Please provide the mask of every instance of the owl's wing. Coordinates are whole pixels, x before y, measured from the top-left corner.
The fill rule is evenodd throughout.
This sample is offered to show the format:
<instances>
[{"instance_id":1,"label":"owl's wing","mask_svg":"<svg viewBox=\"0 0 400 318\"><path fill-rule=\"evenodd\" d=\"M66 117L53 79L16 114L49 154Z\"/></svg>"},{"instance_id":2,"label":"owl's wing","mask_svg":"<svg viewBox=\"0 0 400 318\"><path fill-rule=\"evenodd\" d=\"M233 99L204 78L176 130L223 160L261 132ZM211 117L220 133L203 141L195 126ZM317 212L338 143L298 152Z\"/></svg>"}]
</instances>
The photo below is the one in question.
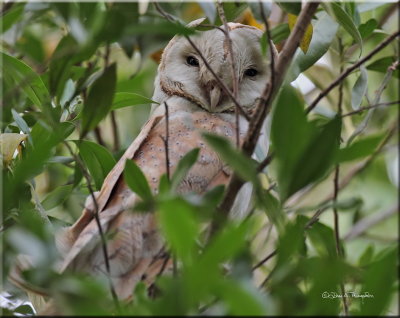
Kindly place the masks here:
<instances>
[{"instance_id":1,"label":"owl's wing","mask_svg":"<svg viewBox=\"0 0 400 318\"><path fill-rule=\"evenodd\" d=\"M125 167L125 161L133 158L136 152L144 142L155 125L162 119L162 115L156 115L151 118L144 126L139 134L104 180L101 190L96 196L96 200L98 207L100 221L102 228L106 228L110 222L123 211L132 206L135 200L135 196L132 192L128 197L115 197L109 205L104 209L109 201L112 193ZM59 268L60 272L64 271L71 263L80 252L94 240L98 239L99 235L99 230L94 218L94 214L93 204L89 204L84 209L81 217L69 228L62 229L56 237L57 246L64 255L64 258Z\"/></svg>"}]
</instances>

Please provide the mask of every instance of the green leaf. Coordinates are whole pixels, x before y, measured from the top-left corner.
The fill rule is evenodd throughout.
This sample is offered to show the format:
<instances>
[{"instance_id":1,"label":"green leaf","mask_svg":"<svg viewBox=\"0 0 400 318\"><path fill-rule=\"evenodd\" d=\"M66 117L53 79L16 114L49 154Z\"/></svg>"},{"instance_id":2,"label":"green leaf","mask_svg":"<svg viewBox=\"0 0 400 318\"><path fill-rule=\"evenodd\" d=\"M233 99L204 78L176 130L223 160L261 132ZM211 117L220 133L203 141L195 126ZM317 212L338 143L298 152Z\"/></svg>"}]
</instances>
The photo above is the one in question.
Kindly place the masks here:
<instances>
[{"instance_id":1,"label":"green leaf","mask_svg":"<svg viewBox=\"0 0 400 318\"><path fill-rule=\"evenodd\" d=\"M360 257L358 263L360 267L363 267L371 263L372 260L374 255L374 245L368 245L368 246L364 251Z\"/></svg>"},{"instance_id":2,"label":"green leaf","mask_svg":"<svg viewBox=\"0 0 400 318\"><path fill-rule=\"evenodd\" d=\"M246 234L248 233L250 224L249 222L242 222L240 225L228 224L223 230L219 232L217 236L212 239L199 261L198 266L205 268L212 268L216 266L222 262L236 255L245 247L246 243Z\"/></svg>"},{"instance_id":3,"label":"green leaf","mask_svg":"<svg viewBox=\"0 0 400 318\"><path fill-rule=\"evenodd\" d=\"M34 33L29 30L25 30L22 36L18 41L16 44L16 46L19 52L24 52L24 54L32 60L37 63L44 63L45 55L43 44L40 38L34 34Z\"/></svg>"},{"instance_id":4,"label":"green leaf","mask_svg":"<svg viewBox=\"0 0 400 318\"><path fill-rule=\"evenodd\" d=\"M285 215L281 205L278 199L273 196L269 191L265 191L263 194L263 204L265 208L264 210L272 224L274 224L277 228L279 232L283 229L284 219L285 221Z\"/></svg>"},{"instance_id":5,"label":"green leaf","mask_svg":"<svg viewBox=\"0 0 400 318\"><path fill-rule=\"evenodd\" d=\"M296 15L300 15L299 14L301 10L301 2L292 2L280 1L276 3L286 12L289 13Z\"/></svg>"},{"instance_id":6,"label":"green leaf","mask_svg":"<svg viewBox=\"0 0 400 318\"><path fill-rule=\"evenodd\" d=\"M338 29L338 25L327 13L322 12L317 14L318 20L314 25L312 38L306 54L298 50L295 55L287 77L287 82L294 81L299 75L317 62L328 50L331 45L334 38L336 34Z\"/></svg>"},{"instance_id":7,"label":"green leaf","mask_svg":"<svg viewBox=\"0 0 400 318\"><path fill-rule=\"evenodd\" d=\"M243 180L250 181L257 183L258 182L257 175L254 162L249 158L245 156L232 146L230 142L225 138L218 135L207 133L203 133L202 136L209 145L221 156L222 160L234 169L234 170Z\"/></svg>"},{"instance_id":8,"label":"green leaf","mask_svg":"<svg viewBox=\"0 0 400 318\"><path fill-rule=\"evenodd\" d=\"M126 160L124 172L124 179L132 191L139 195L144 201L152 200L153 197L148 183L146 178L140 168L136 164L133 160Z\"/></svg>"},{"instance_id":9,"label":"green leaf","mask_svg":"<svg viewBox=\"0 0 400 318\"><path fill-rule=\"evenodd\" d=\"M388 66L389 68L396 60L396 58L392 56L387 56L389 57L384 57L374 61L367 66L367 70L370 70L380 72L386 74L388 70ZM397 69L393 72L393 76L400 78L400 73L399 69Z\"/></svg>"},{"instance_id":10,"label":"green leaf","mask_svg":"<svg viewBox=\"0 0 400 318\"><path fill-rule=\"evenodd\" d=\"M337 163L340 163L354 160L364 158L373 153L382 140L383 136L381 135L374 136L370 136L353 143L350 146L340 149L337 155Z\"/></svg>"},{"instance_id":11,"label":"green leaf","mask_svg":"<svg viewBox=\"0 0 400 318\"><path fill-rule=\"evenodd\" d=\"M306 118L303 104L294 88L289 85L285 85L281 90L277 99L273 114L271 129L271 139L278 162L278 175L279 187L283 189L287 187L293 173L297 161L307 144L311 136L311 127Z\"/></svg>"},{"instance_id":12,"label":"green leaf","mask_svg":"<svg viewBox=\"0 0 400 318\"><path fill-rule=\"evenodd\" d=\"M369 19L368 21L363 24L359 25L358 29L360 34L363 39L367 38L368 36L372 34L374 30L378 27L378 22L374 19Z\"/></svg>"},{"instance_id":13,"label":"green leaf","mask_svg":"<svg viewBox=\"0 0 400 318\"><path fill-rule=\"evenodd\" d=\"M334 159L338 150L341 130L341 117L336 117L321 128L321 131L313 138L310 141L308 145L305 149L302 155L298 160L293 171L293 174L290 179L287 192L283 192L283 196L285 199L299 190L311 183L316 181L324 175L330 168L334 162Z\"/></svg>"},{"instance_id":14,"label":"green leaf","mask_svg":"<svg viewBox=\"0 0 400 318\"><path fill-rule=\"evenodd\" d=\"M242 282L230 280L225 280L220 282L218 291L225 303L224 305L229 307L228 314L234 316L265 316L267 311L267 305L265 302L265 296L258 292L254 290L250 287L248 282Z\"/></svg>"},{"instance_id":15,"label":"green leaf","mask_svg":"<svg viewBox=\"0 0 400 318\"><path fill-rule=\"evenodd\" d=\"M284 266L288 263L291 257L297 254L303 254L305 247L305 238L304 229L305 225L308 220L306 217L301 216L297 216L296 220L287 223L283 232L279 233L279 237L277 251L278 251L277 258L277 266L281 265Z\"/></svg>"},{"instance_id":16,"label":"green leaf","mask_svg":"<svg viewBox=\"0 0 400 318\"><path fill-rule=\"evenodd\" d=\"M166 35L170 36L177 35L191 35L195 33L195 29L187 27L179 23L171 22L162 22L155 23L153 22L145 22L129 26L127 32L130 36L139 35L151 36L152 35Z\"/></svg>"},{"instance_id":17,"label":"green leaf","mask_svg":"<svg viewBox=\"0 0 400 318\"><path fill-rule=\"evenodd\" d=\"M47 89L39 75L35 72L27 65L21 61L11 56L1 52L1 57L3 60L3 76L10 78L14 83L16 89L21 89L24 93L31 101L35 105L40 108L43 108L45 104L49 102L50 98Z\"/></svg>"},{"instance_id":18,"label":"green leaf","mask_svg":"<svg viewBox=\"0 0 400 318\"><path fill-rule=\"evenodd\" d=\"M187 153L179 162L171 180L171 185L172 189L176 189L179 185L182 180L183 180L191 168L195 163L198 157L200 150L199 148L195 148Z\"/></svg>"},{"instance_id":19,"label":"green leaf","mask_svg":"<svg viewBox=\"0 0 400 318\"><path fill-rule=\"evenodd\" d=\"M329 256L334 257L337 255L333 229L319 222L315 222L311 227L306 230L306 234L309 238L312 244L320 256Z\"/></svg>"},{"instance_id":20,"label":"green leaf","mask_svg":"<svg viewBox=\"0 0 400 318\"><path fill-rule=\"evenodd\" d=\"M87 100L82 111L82 127L81 136L84 136L90 130L96 127L99 122L106 116L111 109L114 95L115 91L116 81L116 64L114 63L106 68L102 74L93 84L88 95Z\"/></svg>"},{"instance_id":21,"label":"green leaf","mask_svg":"<svg viewBox=\"0 0 400 318\"><path fill-rule=\"evenodd\" d=\"M360 106L363 98L365 95L367 91L368 85L368 75L366 70L364 66L360 66L360 75L354 85L352 91L352 108L355 110L359 109Z\"/></svg>"},{"instance_id":22,"label":"green leaf","mask_svg":"<svg viewBox=\"0 0 400 318\"><path fill-rule=\"evenodd\" d=\"M114 97L112 105L112 109L117 109L126 107L131 106L154 103L158 104L158 103L146 97L142 96L138 94L125 92L117 92Z\"/></svg>"},{"instance_id":23,"label":"green leaf","mask_svg":"<svg viewBox=\"0 0 400 318\"><path fill-rule=\"evenodd\" d=\"M5 14L0 17L0 25L2 26L1 30L3 34L5 32L9 29L23 16L23 15L25 4L26 3L15 3L12 8L5 13Z\"/></svg>"},{"instance_id":24,"label":"green leaf","mask_svg":"<svg viewBox=\"0 0 400 318\"><path fill-rule=\"evenodd\" d=\"M172 250L184 263L188 265L192 264L196 245L196 240L199 233L199 225L196 220L193 208L191 205L182 199L178 198L173 198L171 199L160 202L159 207L159 220L161 229L170 245Z\"/></svg>"},{"instance_id":25,"label":"green leaf","mask_svg":"<svg viewBox=\"0 0 400 318\"><path fill-rule=\"evenodd\" d=\"M198 1L198 3L211 24L214 24L217 13L216 6L213 2Z\"/></svg>"},{"instance_id":26,"label":"green leaf","mask_svg":"<svg viewBox=\"0 0 400 318\"><path fill-rule=\"evenodd\" d=\"M272 28L271 33L272 41L276 44L280 43L282 41L288 38L290 34L290 29L288 24L286 23L282 23Z\"/></svg>"},{"instance_id":27,"label":"green leaf","mask_svg":"<svg viewBox=\"0 0 400 318\"><path fill-rule=\"evenodd\" d=\"M13 109L11 109L12 114L15 121L17 125L21 130L24 134L28 135L28 139L31 141L32 141L30 137L30 130L27 124L23 118Z\"/></svg>"},{"instance_id":28,"label":"green leaf","mask_svg":"<svg viewBox=\"0 0 400 318\"><path fill-rule=\"evenodd\" d=\"M24 315L34 315L35 313L30 305L21 305L14 309L14 313L16 313Z\"/></svg>"},{"instance_id":29,"label":"green leaf","mask_svg":"<svg viewBox=\"0 0 400 318\"><path fill-rule=\"evenodd\" d=\"M332 2L330 6L333 12L333 14L339 24L352 36L354 40L360 47L360 56L362 52L363 41L362 43L362 38L359 31L357 27L350 16L346 13L338 3Z\"/></svg>"},{"instance_id":30,"label":"green leaf","mask_svg":"<svg viewBox=\"0 0 400 318\"><path fill-rule=\"evenodd\" d=\"M72 192L73 188L73 184L67 184L69 185L59 186L53 191L47 195L45 199L41 202L41 204L45 210L49 210L54 208L57 206L61 205L69 196Z\"/></svg>"},{"instance_id":31,"label":"green leaf","mask_svg":"<svg viewBox=\"0 0 400 318\"><path fill-rule=\"evenodd\" d=\"M384 311L390 303L393 294L396 289L395 285L398 280L398 251L397 247L386 249L381 255L381 257L371 264L368 267L364 272L364 281L360 295L365 294L373 295L371 298L364 298L360 305L361 309L358 314L365 316L366 315L373 315L378 316L388 314Z\"/></svg>"},{"instance_id":32,"label":"green leaf","mask_svg":"<svg viewBox=\"0 0 400 318\"><path fill-rule=\"evenodd\" d=\"M77 52L77 43L71 35L67 35L61 39L56 48L52 56L49 66L49 89L52 96L61 96L64 89L64 86L69 76L68 70L74 63L74 56Z\"/></svg>"},{"instance_id":33,"label":"green leaf","mask_svg":"<svg viewBox=\"0 0 400 318\"><path fill-rule=\"evenodd\" d=\"M160 180L158 188L158 192L159 194L168 193L170 191L171 187L170 181L167 176L166 174L163 174L160 179Z\"/></svg>"},{"instance_id":34,"label":"green leaf","mask_svg":"<svg viewBox=\"0 0 400 318\"><path fill-rule=\"evenodd\" d=\"M75 142L79 150L79 154L89 171L95 183L97 191L101 188L104 179L115 164L115 160L110 153L106 148L93 142L86 140L77 140L73 142Z\"/></svg>"}]
</instances>

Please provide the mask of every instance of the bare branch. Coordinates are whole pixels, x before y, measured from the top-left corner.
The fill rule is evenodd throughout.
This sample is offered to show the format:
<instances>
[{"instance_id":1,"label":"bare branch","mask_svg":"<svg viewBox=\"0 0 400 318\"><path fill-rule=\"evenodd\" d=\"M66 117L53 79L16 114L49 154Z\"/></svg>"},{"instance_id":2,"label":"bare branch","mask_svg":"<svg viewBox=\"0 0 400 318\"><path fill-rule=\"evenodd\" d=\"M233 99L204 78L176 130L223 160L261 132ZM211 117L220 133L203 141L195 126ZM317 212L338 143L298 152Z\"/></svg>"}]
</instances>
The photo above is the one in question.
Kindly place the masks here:
<instances>
[{"instance_id":1,"label":"bare branch","mask_svg":"<svg viewBox=\"0 0 400 318\"><path fill-rule=\"evenodd\" d=\"M166 120L166 134L165 138L160 135L160 138L163 140L165 152L165 158L166 170L166 174L169 181L170 179L170 168L169 149L169 107L166 101L165 103L164 101Z\"/></svg>"},{"instance_id":2,"label":"bare branch","mask_svg":"<svg viewBox=\"0 0 400 318\"><path fill-rule=\"evenodd\" d=\"M235 67L233 50L232 41L229 34L230 30L226 19L221 1L217 1L217 7L220 18L223 23L225 30L225 37L224 48L226 48L229 54L230 64L232 76L232 80L233 96L237 101L238 93L238 80L236 71ZM240 147L239 134L240 129L239 122L239 111L237 107L235 107L236 132L236 144L239 149L239 145ZM226 57L227 53L224 53L224 57Z\"/></svg>"},{"instance_id":3,"label":"bare branch","mask_svg":"<svg viewBox=\"0 0 400 318\"><path fill-rule=\"evenodd\" d=\"M115 111L111 111L111 121L113 136L113 147L114 151L116 151L120 148L120 144L118 128Z\"/></svg>"},{"instance_id":4,"label":"bare branch","mask_svg":"<svg viewBox=\"0 0 400 318\"><path fill-rule=\"evenodd\" d=\"M337 198L339 193L339 175L340 167L338 163L335 168L334 178L333 182L334 186L333 195L333 203L334 205L333 210L334 228L334 232L335 244L336 252L339 258L343 258L343 253L340 242L339 217L338 211L336 206L337 202ZM339 85L338 111L340 117L342 113L343 91L343 81L341 81ZM343 71L343 48L342 41L339 37L339 43L340 65L340 73L344 72ZM346 316L348 316L348 307L347 298L343 297L342 299L344 314ZM339 285L343 296L345 292L344 282L342 280ZM339 143L340 141L340 135L339 137Z\"/></svg>"},{"instance_id":5,"label":"bare branch","mask_svg":"<svg viewBox=\"0 0 400 318\"><path fill-rule=\"evenodd\" d=\"M300 14L296 24L289 38L281 52L278 61L275 71L274 85L272 90L271 81L267 84L257 105L255 113L249 125L249 129L243 144L242 149L246 155L251 156L255 148L262 125L263 121L268 114L270 110L273 99L277 93L278 89L282 83L288 67L292 60L295 52L305 32L306 28L315 12L319 4L308 2L304 7ZM229 213L237 193L243 184L243 181L235 174L233 174L227 187L223 202L220 204L219 209L222 218L215 218L212 224L210 235L213 235L224 221Z\"/></svg>"},{"instance_id":6,"label":"bare branch","mask_svg":"<svg viewBox=\"0 0 400 318\"><path fill-rule=\"evenodd\" d=\"M273 46L272 38L268 21L264 11L264 7L262 3L262 0L259 0L259 3L261 15L263 22L265 26L265 30L267 37L267 42L269 47L270 53L270 66L271 86L271 90L272 90L274 86L275 74L275 52Z\"/></svg>"},{"instance_id":7,"label":"bare branch","mask_svg":"<svg viewBox=\"0 0 400 318\"><path fill-rule=\"evenodd\" d=\"M94 130L95 137L97 142L98 143L103 146L105 146L105 143L102 137L101 130L99 126L96 126Z\"/></svg>"},{"instance_id":8,"label":"bare branch","mask_svg":"<svg viewBox=\"0 0 400 318\"><path fill-rule=\"evenodd\" d=\"M400 207L396 204L396 205L392 206L388 209L383 211L380 213L376 213L362 219L356 223L344 237L344 240L348 241L353 239L361 235L367 231L372 227L385 220L398 212L399 208Z\"/></svg>"},{"instance_id":9,"label":"bare branch","mask_svg":"<svg viewBox=\"0 0 400 318\"><path fill-rule=\"evenodd\" d=\"M260 172L267 166L268 166L274 157L274 153L272 152L258 165L257 170L259 172Z\"/></svg>"},{"instance_id":10,"label":"bare branch","mask_svg":"<svg viewBox=\"0 0 400 318\"><path fill-rule=\"evenodd\" d=\"M384 48L400 34L400 30L391 35L385 40L382 42L373 50L370 53L348 68L335 80L324 90L317 97L310 105L306 110L306 114L310 112L316 107L320 100L324 97L335 87L356 69L367 61L373 56Z\"/></svg>"},{"instance_id":11,"label":"bare branch","mask_svg":"<svg viewBox=\"0 0 400 318\"><path fill-rule=\"evenodd\" d=\"M387 72L381 84L375 94L375 97L373 101L373 104L378 104L379 101L382 94L388 83L391 78L394 71L398 66L399 65L399 61L395 61L392 65L388 67ZM347 143L348 145L359 135L365 130L371 117L372 117L373 113L376 110L373 108L368 111L368 113L361 123L357 126L355 130L348 139Z\"/></svg>"},{"instance_id":12,"label":"bare branch","mask_svg":"<svg viewBox=\"0 0 400 318\"><path fill-rule=\"evenodd\" d=\"M349 172L346 175L338 184L338 191L346 187L355 176L365 170L371 163L381 152L386 144L387 144L398 128L397 125L397 119L391 125L388 133L385 138L374 152L374 153L369 156L364 162L358 164ZM306 225L306 228L310 227L319 220L319 216L327 209L318 209ZM322 205L334 199L334 193L331 193L322 200L320 204Z\"/></svg>"},{"instance_id":13,"label":"bare branch","mask_svg":"<svg viewBox=\"0 0 400 318\"><path fill-rule=\"evenodd\" d=\"M375 108L379 108L389 106L396 105L400 104L400 100L396 101L390 102L376 104L374 105L362 107L354 111L352 111L342 115L342 117L352 116L353 115L358 114L367 110Z\"/></svg>"},{"instance_id":14,"label":"bare branch","mask_svg":"<svg viewBox=\"0 0 400 318\"><path fill-rule=\"evenodd\" d=\"M269 254L263 259L260 262L253 266L252 271L253 271L265 264L266 262L276 255L277 255L277 250L275 250Z\"/></svg>"},{"instance_id":15,"label":"bare branch","mask_svg":"<svg viewBox=\"0 0 400 318\"><path fill-rule=\"evenodd\" d=\"M112 295L113 300L117 310L119 311L120 309L118 298L114 287L111 278L111 273L109 260L109 256L107 247L107 243L104 232L101 225L99 214L99 209L96 197L94 193L93 189L91 185L91 178L79 156L75 154L70 146L67 141L63 142L72 156L74 157L76 164L78 164L84 177L86 181L89 192L93 202L94 210L93 215L100 234L101 244L105 265L107 273L107 277L109 281L110 290Z\"/></svg>"}]
</instances>

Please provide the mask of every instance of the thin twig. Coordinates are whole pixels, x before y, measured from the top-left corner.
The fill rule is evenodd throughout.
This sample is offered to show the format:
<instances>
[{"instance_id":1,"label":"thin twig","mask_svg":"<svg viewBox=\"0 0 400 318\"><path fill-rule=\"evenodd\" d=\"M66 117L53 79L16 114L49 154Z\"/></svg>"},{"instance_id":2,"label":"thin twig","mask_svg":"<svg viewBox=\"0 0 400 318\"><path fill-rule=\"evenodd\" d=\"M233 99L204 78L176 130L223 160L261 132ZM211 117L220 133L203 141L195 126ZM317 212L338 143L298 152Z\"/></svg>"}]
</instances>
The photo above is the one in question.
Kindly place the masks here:
<instances>
[{"instance_id":1,"label":"thin twig","mask_svg":"<svg viewBox=\"0 0 400 318\"><path fill-rule=\"evenodd\" d=\"M5 3L2 6L0 14L0 17L3 17L7 12L8 11L9 11L16 2L17 1L9 1Z\"/></svg>"},{"instance_id":2,"label":"thin twig","mask_svg":"<svg viewBox=\"0 0 400 318\"><path fill-rule=\"evenodd\" d=\"M400 100L396 101L383 103L380 103L373 105L362 107L354 111L349 112L342 115L342 117L352 116L353 115L361 113L367 110L375 108L379 108L389 106L396 105L400 104Z\"/></svg>"},{"instance_id":3,"label":"thin twig","mask_svg":"<svg viewBox=\"0 0 400 318\"><path fill-rule=\"evenodd\" d=\"M200 50L191 39L189 36L185 35L184 36L199 56L203 62L207 69L208 69L224 92L226 94L229 96L235 105L240 111L241 115L246 118L246 120L250 121L250 117L240 104L231 91L225 84L221 79L215 72L206 59ZM171 22L175 23L176 22L174 18L172 17L161 8L157 2L153 2L158 12Z\"/></svg>"},{"instance_id":4,"label":"thin twig","mask_svg":"<svg viewBox=\"0 0 400 318\"><path fill-rule=\"evenodd\" d=\"M384 48L400 34L400 31L397 31L391 35L385 40L382 42L373 50L367 55L341 73L341 75L329 85L326 89L321 92L318 96L310 105L306 110L306 114L310 112L316 107L320 100L324 97L334 88L339 84L350 74L361 65L363 64L380 51Z\"/></svg>"},{"instance_id":5,"label":"thin twig","mask_svg":"<svg viewBox=\"0 0 400 318\"><path fill-rule=\"evenodd\" d=\"M279 56L277 65L275 69L275 74L273 90L271 90L271 79L265 87L261 97L256 106L256 110L249 125L249 129L245 138L242 149L246 155L251 156L255 148L261 127L264 120L270 110L273 99L277 93L278 89L282 83L288 68L293 58L295 52L299 45L300 41L304 34L307 26L310 22L319 4L308 2L304 7L299 16L296 24L289 38ZM219 211L222 217L217 217L212 221L210 237L220 228L222 222L226 220L235 198L244 182L235 174L233 174L227 187L224 198L219 207Z\"/></svg>"},{"instance_id":6,"label":"thin twig","mask_svg":"<svg viewBox=\"0 0 400 318\"><path fill-rule=\"evenodd\" d=\"M105 68L107 68L109 64L109 59L110 55L111 47L110 43L107 43L105 50L104 59Z\"/></svg>"},{"instance_id":7,"label":"thin twig","mask_svg":"<svg viewBox=\"0 0 400 318\"><path fill-rule=\"evenodd\" d=\"M398 212L399 208L400 207L396 204L385 210L380 213L376 213L362 219L355 224L344 237L344 240L348 241L353 239L361 235L367 231L372 227L385 220Z\"/></svg>"},{"instance_id":8,"label":"thin twig","mask_svg":"<svg viewBox=\"0 0 400 318\"><path fill-rule=\"evenodd\" d=\"M377 26L379 29L382 28L382 27L394 13L399 10L399 2L395 2L388 7L387 8L381 17L378 22L378 26Z\"/></svg>"},{"instance_id":9,"label":"thin twig","mask_svg":"<svg viewBox=\"0 0 400 318\"><path fill-rule=\"evenodd\" d=\"M277 250L275 250L269 254L258 263L257 264L253 266L252 271L253 271L265 264L266 262L276 255L277 255Z\"/></svg>"},{"instance_id":10,"label":"thin twig","mask_svg":"<svg viewBox=\"0 0 400 318\"><path fill-rule=\"evenodd\" d=\"M118 128L115 111L111 111L111 121L113 136L113 147L114 151L115 151L119 150L120 146L120 142Z\"/></svg>"},{"instance_id":11,"label":"thin twig","mask_svg":"<svg viewBox=\"0 0 400 318\"><path fill-rule=\"evenodd\" d=\"M166 126L166 130L165 132L166 136L164 137L160 135L160 138L163 140L165 152L165 157L166 171L167 179L170 180L170 168L169 149L169 107L167 103L168 102L164 102L165 110Z\"/></svg>"},{"instance_id":12,"label":"thin twig","mask_svg":"<svg viewBox=\"0 0 400 318\"><path fill-rule=\"evenodd\" d=\"M269 47L270 53L270 66L271 90L274 88L275 74L275 51L274 51L272 38L268 21L264 11L264 7L262 3L262 0L259 0L259 4L260 8L261 16L264 24L267 37L267 42Z\"/></svg>"},{"instance_id":13,"label":"thin twig","mask_svg":"<svg viewBox=\"0 0 400 318\"><path fill-rule=\"evenodd\" d=\"M272 152L260 163L259 164L257 168L257 171L260 172L264 170L264 168L268 166L274 157L274 153Z\"/></svg>"},{"instance_id":14,"label":"thin twig","mask_svg":"<svg viewBox=\"0 0 400 318\"><path fill-rule=\"evenodd\" d=\"M389 66L382 82L378 89L375 93L375 96L372 105L378 104L382 94L385 89L391 78L393 73L398 66L400 61L396 60L391 66ZM352 141L366 129L367 125L375 110L374 108L373 108L369 110L367 114L363 120L356 128L347 141L347 145L351 144Z\"/></svg>"},{"instance_id":15,"label":"thin twig","mask_svg":"<svg viewBox=\"0 0 400 318\"><path fill-rule=\"evenodd\" d=\"M340 166L338 163L335 168L334 178L333 182L334 186L333 195L333 202L334 206L332 210L333 210L334 225L334 233L336 252L339 258L343 258L343 255L340 243L339 216L338 211L336 205L339 192L339 176ZM341 81L339 85L338 111L339 116L341 116L343 111L342 107L343 99L343 85L344 81ZM339 37L339 48L340 70L340 75L343 71L343 48L342 41ZM348 316L348 307L347 298L343 296L342 300L344 313L345 316ZM342 295L346 294L343 281L341 281L339 285L341 290ZM340 144L340 135L338 141Z\"/></svg>"},{"instance_id":16,"label":"thin twig","mask_svg":"<svg viewBox=\"0 0 400 318\"><path fill-rule=\"evenodd\" d=\"M341 179L338 185L338 190L341 190L346 187L355 176L365 170L381 152L394 134L398 128L397 125L397 119L391 125L388 133L385 138L374 152L374 153L369 156L364 162L357 164L355 168L348 172L345 177ZM306 225L306 229L310 227L319 220L319 216L327 209L318 209L314 214ZM328 202L334 198L334 193L331 193L323 199L319 205L322 205Z\"/></svg>"},{"instance_id":17,"label":"thin twig","mask_svg":"<svg viewBox=\"0 0 400 318\"><path fill-rule=\"evenodd\" d=\"M105 147L105 143L102 137L101 130L99 126L96 126L94 130L95 137L97 142L98 143L103 146Z\"/></svg>"},{"instance_id":18,"label":"thin twig","mask_svg":"<svg viewBox=\"0 0 400 318\"><path fill-rule=\"evenodd\" d=\"M234 61L234 57L232 41L229 34L230 30L227 22L222 4L220 0L216 2L217 8L220 18L223 23L225 30L225 34L224 49L228 49L226 50L229 51L224 53L224 59L226 59L226 55L229 55L231 72L232 74L232 80L233 96L237 101L238 95L238 80ZM235 107L236 134L236 145L239 149L240 144L239 135L240 130L239 121L239 111L237 107Z\"/></svg>"},{"instance_id":19,"label":"thin twig","mask_svg":"<svg viewBox=\"0 0 400 318\"><path fill-rule=\"evenodd\" d=\"M113 300L117 310L119 311L120 307L117 295L111 279L111 273L107 243L104 232L101 225L99 214L99 209L96 197L94 193L93 189L91 185L91 178L79 156L75 154L70 146L66 140L64 143L67 148L72 156L74 157L75 161L79 166L84 177L86 181L89 192L93 202L94 210L93 216L94 216L96 224L98 228L101 240L101 244L105 265L107 273L107 277L109 281L110 290L112 295Z\"/></svg>"},{"instance_id":20,"label":"thin twig","mask_svg":"<svg viewBox=\"0 0 400 318\"><path fill-rule=\"evenodd\" d=\"M166 134L165 138L161 136L160 137L163 141L165 149L165 155L166 173L168 181L170 180L170 167L169 146L169 107L167 103L168 102L164 102L165 110L166 130L165 134ZM173 260L173 275L176 276L177 274L177 260L175 255L174 254L172 258Z\"/></svg>"}]
</instances>

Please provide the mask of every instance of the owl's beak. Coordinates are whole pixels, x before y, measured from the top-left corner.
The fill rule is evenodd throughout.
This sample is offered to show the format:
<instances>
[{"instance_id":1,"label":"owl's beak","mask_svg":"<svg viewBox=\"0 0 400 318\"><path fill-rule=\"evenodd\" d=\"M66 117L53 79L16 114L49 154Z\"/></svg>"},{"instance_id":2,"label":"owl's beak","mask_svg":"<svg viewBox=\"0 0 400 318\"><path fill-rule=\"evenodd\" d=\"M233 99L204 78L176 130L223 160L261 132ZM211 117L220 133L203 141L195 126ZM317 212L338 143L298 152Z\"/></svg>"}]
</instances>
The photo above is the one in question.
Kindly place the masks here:
<instances>
[{"instance_id":1,"label":"owl's beak","mask_svg":"<svg viewBox=\"0 0 400 318\"><path fill-rule=\"evenodd\" d=\"M210 110L213 111L215 110L220 100L221 96L221 90L216 84L210 91Z\"/></svg>"}]
</instances>

